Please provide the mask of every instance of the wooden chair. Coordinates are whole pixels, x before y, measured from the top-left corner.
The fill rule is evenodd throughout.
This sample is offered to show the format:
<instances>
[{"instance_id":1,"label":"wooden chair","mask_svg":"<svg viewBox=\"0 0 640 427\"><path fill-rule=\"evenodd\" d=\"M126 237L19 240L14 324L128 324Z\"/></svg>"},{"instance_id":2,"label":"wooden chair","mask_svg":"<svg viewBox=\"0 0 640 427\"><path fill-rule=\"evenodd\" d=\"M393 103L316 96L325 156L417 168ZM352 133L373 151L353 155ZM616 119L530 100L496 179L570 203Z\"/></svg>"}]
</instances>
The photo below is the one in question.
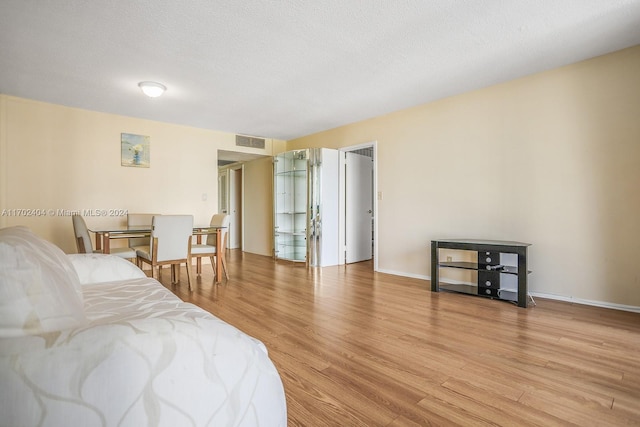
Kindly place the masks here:
<instances>
[{"instance_id":1,"label":"wooden chair","mask_svg":"<svg viewBox=\"0 0 640 427\"><path fill-rule=\"evenodd\" d=\"M171 282L175 285L178 281L178 270L181 264L186 264L187 276L190 290L192 290L191 273L191 239L193 232L193 215L158 215L152 217L152 227L150 245L137 250L137 260L139 267L143 263L148 263L151 267L151 276L156 279L155 268L164 265L171 265Z\"/></svg>"},{"instance_id":2,"label":"wooden chair","mask_svg":"<svg viewBox=\"0 0 640 427\"><path fill-rule=\"evenodd\" d=\"M192 257L200 258L203 257L208 257L210 258L214 274L216 270L215 266L217 261L221 262L226 279L229 280L228 272L227 272L225 255L226 245L226 237L230 221L230 216L226 214L216 214L212 216L210 223L211 226L225 227L220 229L215 233L207 234L205 244L200 244L192 245L191 252ZM217 237L216 233L220 233L221 248L216 248L216 243ZM197 274L201 275L201 266L199 262L197 264Z\"/></svg>"},{"instance_id":3,"label":"wooden chair","mask_svg":"<svg viewBox=\"0 0 640 427\"><path fill-rule=\"evenodd\" d=\"M78 253L101 253L102 251L93 249L93 246L86 223L81 215L72 215L72 220ZM129 248L111 248L110 254L123 258L132 260L136 259L136 252Z\"/></svg>"}]
</instances>

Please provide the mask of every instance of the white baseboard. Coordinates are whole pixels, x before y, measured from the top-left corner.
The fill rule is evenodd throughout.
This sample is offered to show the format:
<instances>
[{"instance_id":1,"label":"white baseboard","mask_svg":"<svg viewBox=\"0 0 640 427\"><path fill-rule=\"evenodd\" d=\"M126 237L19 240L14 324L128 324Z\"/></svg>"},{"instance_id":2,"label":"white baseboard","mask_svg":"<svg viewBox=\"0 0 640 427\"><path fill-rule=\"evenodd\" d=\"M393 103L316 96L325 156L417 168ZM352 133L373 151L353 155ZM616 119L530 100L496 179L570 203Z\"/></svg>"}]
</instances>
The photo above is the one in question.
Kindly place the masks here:
<instances>
[{"instance_id":1,"label":"white baseboard","mask_svg":"<svg viewBox=\"0 0 640 427\"><path fill-rule=\"evenodd\" d=\"M626 305L602 301L597 301L559 295L536 292L529 292L531 296L536 297L567 302L572 303L599 307L631 312L640 313L640 307L636 306ZM405 273L392 270L381 269L377 272L388 274L418 279L430 280L430 276ZM464 285L476 285L471 283L449 279L448 278L446 283Z\"/></svg>"},{"instance_id":2,"label":"white baseboard","mask_svg":"<svg viewBox=\"0 0 640 427\"><path fill-rule=\"evenodd\" d=\"M534 292L530 292L531 296L538 297L548 299L556 300L578 304L594 306L605 308L631 312L640 313L640 307L613 303L609 302L589 300L572 297L543 293Z\"/></svg>"}]
</instances>

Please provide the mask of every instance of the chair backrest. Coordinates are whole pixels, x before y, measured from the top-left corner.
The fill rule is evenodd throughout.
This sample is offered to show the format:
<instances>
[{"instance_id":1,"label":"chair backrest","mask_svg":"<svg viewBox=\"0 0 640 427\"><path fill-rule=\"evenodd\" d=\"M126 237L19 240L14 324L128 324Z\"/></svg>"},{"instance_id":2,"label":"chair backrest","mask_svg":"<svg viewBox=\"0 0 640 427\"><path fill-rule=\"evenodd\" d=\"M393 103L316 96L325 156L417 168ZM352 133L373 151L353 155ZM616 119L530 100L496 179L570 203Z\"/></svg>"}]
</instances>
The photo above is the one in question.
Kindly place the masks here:
<instances>
[{"instance_id":1,"label":"chair backrest","mask_svg":"<svg viewBox=\"0 0 640 427\"><path fill-rule=\"evenodd\" d=\"M226 214L214 214L210 222L210 226L226 227L217 231L221 234L221 241L223 245L222 251L223 249L224 251L226 238L230 222L230 215ZM207 235L206 244L212 246L216 246L216 234L211 234Z\"/></svg>"},{"instance_id":2,"label":"chair backrest","mask_svg":"<svg viewBox=\"0 0 640 427\"><path fill-rule=\"evenodd\" d=\"M154 250L154 239L157 239L157 248L156 261L162 261L186 259L190 250L191 237L193 233L193 215L158 215L152 217L151 250L152 254Z\"/></svg>"},{"instance_id":3,"label":"chair backrest","mask_svg":"<svg viewBox=\"0 0 640 427\"><path fill-rule=\"evenodd\" d=\"M152 220L153 216L160 214L135 213L127 214L127 226L130 228L142 227L140 228L149 227L149 229L152 225ZM139 238L132 238L128 239L129 247L150 245L150 237L141 237Z\"/></svg>"},{"instance_id":4,"label":"chair backrest","mask_svg":"<svg viewBox=\"0 0 640 427\"><path fill-rule=\"evenodd\" d=\"M89 232L85 222L82 216L77 214L72 216L72 220L78 253L93 253L93 247Z\"/></svg>"}]
</instances>

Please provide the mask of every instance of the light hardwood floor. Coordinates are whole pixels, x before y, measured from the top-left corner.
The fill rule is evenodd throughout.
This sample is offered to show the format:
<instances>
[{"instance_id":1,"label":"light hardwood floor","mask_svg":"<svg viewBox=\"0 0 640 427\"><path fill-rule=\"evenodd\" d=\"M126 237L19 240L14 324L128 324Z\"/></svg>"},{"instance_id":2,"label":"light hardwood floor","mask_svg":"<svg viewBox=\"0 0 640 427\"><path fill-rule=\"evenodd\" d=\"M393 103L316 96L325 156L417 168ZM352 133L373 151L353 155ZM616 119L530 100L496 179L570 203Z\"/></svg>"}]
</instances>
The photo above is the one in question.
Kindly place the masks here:
<instances>
[{"instance_id":1,"label":"light hardwood floor","mask_svg":"<svg viewBox=\"0 0 640 427\"><path fill-rule=\"evenodd\" d=\"M205 265L192 293L188 292L185 270L181 270L181 283L172 287L167 269L160 280L182 299L194 303L265 343L283 381L287 398L289 426L424 426L428 425L583 426L640 425L640 314L539 299L535 307L524 309L507 302L450 293L431 294L428 281L373 272L371 262L316 269L233 250L227 257L231 280L214 286L211 266Z\"/></svg>"}]
</instances>

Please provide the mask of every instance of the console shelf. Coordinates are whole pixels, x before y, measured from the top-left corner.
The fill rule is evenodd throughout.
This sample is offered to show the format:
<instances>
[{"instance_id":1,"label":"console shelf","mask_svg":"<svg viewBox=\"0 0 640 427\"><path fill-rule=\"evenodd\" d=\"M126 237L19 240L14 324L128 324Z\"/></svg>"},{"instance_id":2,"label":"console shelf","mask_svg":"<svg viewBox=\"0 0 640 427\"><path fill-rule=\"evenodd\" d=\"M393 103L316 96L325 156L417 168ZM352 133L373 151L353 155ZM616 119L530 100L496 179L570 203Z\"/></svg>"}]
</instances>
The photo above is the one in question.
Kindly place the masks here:
<instances>
[{"instance_id":1,"label":"console shelf","mask_svg":"<svg viewBox=\"0 0 640 427\"><path fill-rule=\"evenodd\" d=\"M431 241L431 291L439 292L441 285L443 290L449 290L494 298L506 299L511 300L515 291L518 307L527 307L528 284L527 276L530 272L527 268L527 250L530 243L489 240L474 240L444 239ZM439 272L439 268L448 268L478 271L477 285L465 284L439 284ZM439 255L439 249L471 251L477 252L479 262L452 261L440 262ZM500 274L517 275L517 290L500 288ZM517 254L517 266L500 264L500 254Z\"/></svg>"}]
</instances>

